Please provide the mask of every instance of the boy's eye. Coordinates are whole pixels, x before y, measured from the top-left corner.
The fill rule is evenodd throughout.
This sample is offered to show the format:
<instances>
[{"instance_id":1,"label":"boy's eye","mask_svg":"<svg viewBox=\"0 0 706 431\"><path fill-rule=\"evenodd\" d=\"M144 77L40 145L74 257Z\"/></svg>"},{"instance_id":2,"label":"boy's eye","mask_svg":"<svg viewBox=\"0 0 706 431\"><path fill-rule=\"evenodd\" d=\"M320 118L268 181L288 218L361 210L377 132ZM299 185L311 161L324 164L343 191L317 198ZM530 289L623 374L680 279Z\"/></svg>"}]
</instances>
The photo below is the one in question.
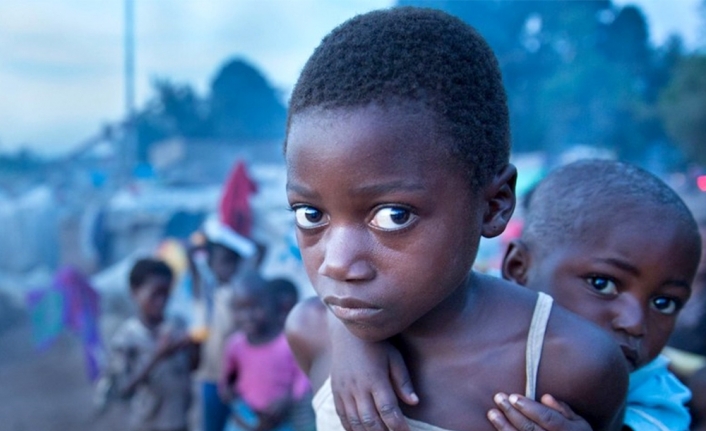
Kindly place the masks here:
<instances>
[{"instance_id":1,"label":"boy's eye","mask_svg":"<svg viewBox=\"0 0 706 431\"><path fill-rule=\"evenodd\" d=\"M410 225L417 217L408 209L401 207L383 207L376 211L370 223L374 227L383 230L389 231L402 229Z\"/></svg>"},{"instance_id":2,"label":"boy's eye","mask_svg":"<svg viewBox=\"0 0 706 431\"><path fill-rule=\"evenodd\" d=\"M675 314L679 311L680 307L680 302L672 298L666 297L657 297L652 300L652 305L654 309L663 314L667 315L671 315Z\"/></svg>"},{"instance_id":3,"label":"boy's eye","mask_svg":"<svg viewBox=\"0 0 706 431\"><path fill-rule=\"evenodd\" d=\"M303 205L294 208L295 218L296 224L303 229L314 229L326 225L328 222L323 212L313 207Z\"/></svg>"},{"instance_id":4,"label":"boy's eye","mask_svg":"<svg viewBox=\"0 0 706 431\"><path fill-rule=\"evenodd\" d=\"M617 287L615 282L605 277L597 276L587 277L587 281L598 293L606 295L612 295L617 294Z\"/></svg>"}]
</instances>

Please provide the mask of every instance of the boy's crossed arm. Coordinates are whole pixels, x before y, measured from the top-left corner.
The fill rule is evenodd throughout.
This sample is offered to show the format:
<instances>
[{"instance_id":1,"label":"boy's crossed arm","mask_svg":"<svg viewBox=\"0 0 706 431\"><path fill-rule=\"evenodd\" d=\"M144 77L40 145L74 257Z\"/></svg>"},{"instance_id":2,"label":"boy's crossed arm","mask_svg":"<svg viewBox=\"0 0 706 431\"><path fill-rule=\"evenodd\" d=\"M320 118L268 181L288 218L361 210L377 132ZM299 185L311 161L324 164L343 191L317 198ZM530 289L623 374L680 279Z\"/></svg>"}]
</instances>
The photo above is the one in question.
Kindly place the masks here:
<instances>
[{"instance_id":1,"label":"boy's crossed arm","mask_svg":"<svg viewBox=\"0 0 706 431\"><path fill-rule=\"evenodd\" d=\"M349 431L376 431L381 430L410 431L399 407L398 398L407 404L414 405L419 402L403 359L399 351L388 342L371 343L360 340L351 334L338 319L328 312L328 324L332 340L331 383L337 413L345 429Z\"/></svg>"},{"instance_id":2,"label":"boy's crossed arm","mask_svg":"<svg viewBox=\"0 0 706 431\"><path fill-rule=\"evenodd\" d=\"M349 431L410 431L399 405L398 398L409 405L414 405L419 402L402 356L389 342L369 343L358 339L350 333L340 321L329 313L328 324L332 341L331 382L337 412L344 428ZM538 402L517 394L510 395L499 393L493 398L498 408L488 411L488 419L498 431L546 430L551 431L591 431L591 425L564 403L547 394ZM617 424L613 429L621 429Z\"/></svg>"}]
</instances>

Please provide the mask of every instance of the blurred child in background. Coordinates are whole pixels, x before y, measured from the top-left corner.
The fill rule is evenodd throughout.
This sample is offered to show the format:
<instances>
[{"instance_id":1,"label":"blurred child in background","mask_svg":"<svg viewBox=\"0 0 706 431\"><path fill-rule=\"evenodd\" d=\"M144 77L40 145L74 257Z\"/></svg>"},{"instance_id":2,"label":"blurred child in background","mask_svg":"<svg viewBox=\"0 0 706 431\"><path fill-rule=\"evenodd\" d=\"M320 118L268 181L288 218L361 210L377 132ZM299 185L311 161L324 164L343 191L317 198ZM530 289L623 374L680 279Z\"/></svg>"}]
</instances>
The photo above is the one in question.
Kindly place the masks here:
<instances>
[{"instance_id":1,"label":"blurred child in background","mask_svg":"<svg viewBox=\"0 0 706 431\"><path fill-rule=\"evenodd\" d=\"M203 431L223 431L229 414L229 406L222 402L218 394L218 381L221 375L221 366L225 341L228 336L235 331L236 327L229 304L232 292L231 284L247 268L255 266L252 260L256 259L257 249L253 242L236 232L226 224L216 219L208 219L204 228L206 243L201 255L194 256L198 294L197 307L202 315L199 319L203 322L203 329L198 331L201 339L201 357L198 375L200 382L201 412Z\"/></svg>"},{"instance_id":2,"label":"blurred child in background","mask_svg":"<svg viewBox=\"0 0 706 431\"><path fill-rule=\"evenodd\" d=\"M204 224L202 231L190 255L198 315L195 320L201 323L192 330L201 340L201 357L199 370L202 431L223 431L229 415L229 406L222 402L218 394L218 381L222 373L221 365L225 340L235 329L230 307L231 283L249 268L257 268L263 259L264 249L251 239L253 217L249 202L250 195L258 189L248 175L244 162L238 162L225 183L217 214L207 219Z\"/></svg>"},{"instance_id":3,"label":"blurred child in background","mask_svg":"<svg viewBox=\"0 0 706 431\"><path fill-rule=\"evenodd\" d=\"M232 420L227 429L232 430L282 431L294 429L291 416L295 403L309 392L308 380L298 368L283 332L283 291L290 292L285 279L268 283L256 271L251 271L235 282L230 304L238 331L228 338L224 352L222 373L219 385L219 391L223 400L232 403Z\"/></svg>"},{"instance_id":4,"label":"blurred child in background","mask_svg":"<svg viewBox=\"0 0 706 431\"><path fill-rule=\"evenodd\" d=\"M299 292L293 282L285 278L278 278L271 280L268 284L276 298L277 302L277 308L283 324L292 308L295 306L299 299Z\"/></svg>"},{"instance_id":5,"label":"blurred child in background","mask_svg":"<svg viewBox=\"0 0 706 431\"><path fill-rule=\"evenodd\" d=\"M130 429L136 431L185 431L188 427L188 416L191 400L191 373L197 363L197 348L188 335L186 325L177 319L165 319L165 308L173 282L173 273L167 264L160 260L146 258L138 260L133 266L129 275L130 294L137 308L137 316L128 319L117 330L110 343L110 360L107 372L114 383L116 391L120 396L129 400L130 408Z\"/></svg>"}]
</instances>

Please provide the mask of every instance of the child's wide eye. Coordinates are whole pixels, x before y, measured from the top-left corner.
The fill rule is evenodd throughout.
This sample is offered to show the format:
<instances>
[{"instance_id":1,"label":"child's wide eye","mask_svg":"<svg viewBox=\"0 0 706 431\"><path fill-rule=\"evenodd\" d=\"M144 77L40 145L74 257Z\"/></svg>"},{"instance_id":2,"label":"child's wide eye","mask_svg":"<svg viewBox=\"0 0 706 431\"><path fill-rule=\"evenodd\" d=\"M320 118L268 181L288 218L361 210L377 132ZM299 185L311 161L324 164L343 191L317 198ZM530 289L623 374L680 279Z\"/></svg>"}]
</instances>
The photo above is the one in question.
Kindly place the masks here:
<instances>
[{"instance_id":1,"label":"child's wide eye","mask_svg":"<svg viewBox=\"0 0 706 431\"><path fill-rule=\"evenodd\" d=\"M410 225L418 217L409 210L408 208L390 206L378 209L370 222L371 225L376 228L389 231L402 229Z\"/></svg>"},{"instance_id":2,"label":"child's wide eye","mask_svg":"<svg viewBox=\"0 0 706 431\"><path fill-rule=\"evenodd\" d=\"M681 306L680 301L667 297L657 297L652 300L652 305L654 309L663 314L670 315L676 314L680 310Z\"/></svg>"},{"instance_id":3,"label":"child's wide eye","mask_svg":"<svg viewBox=\"0 0 706 431\"><path fill-rule=\"evenodd\" d=\"M613 295L617 293L617 287L614 281L608 278L600 276L587 277L587 281L598 293L606 295Z\"/></svg>"},{"instance_id":4,"label":"child's wide eye","mask_svg":"<svg viewBox=\"0 0 706 431\"><path fill-rule=\"evenodd\" d=\"M293 208L295 215L295 219L297 226L303 229L314 229L326 225L328 222L323 212L313 207L302 205Z\"/></svg>"}]
</instances>

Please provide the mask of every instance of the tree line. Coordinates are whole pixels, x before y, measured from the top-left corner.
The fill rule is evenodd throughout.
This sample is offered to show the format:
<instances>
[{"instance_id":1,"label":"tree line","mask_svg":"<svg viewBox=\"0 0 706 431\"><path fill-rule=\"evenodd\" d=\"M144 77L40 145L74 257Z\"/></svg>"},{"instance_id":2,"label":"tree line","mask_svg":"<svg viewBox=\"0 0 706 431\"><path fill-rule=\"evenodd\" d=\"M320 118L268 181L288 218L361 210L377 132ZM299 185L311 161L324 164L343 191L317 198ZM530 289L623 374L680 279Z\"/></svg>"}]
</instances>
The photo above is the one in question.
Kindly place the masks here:
<instances>
[{"instance_id":1,"label":"tree line","mask_svg":"<svg viewBox=\"0 0 706 431\"><path fill-rule=\"evenodd\" d=\"M648 24L642 11L636 6L617 7L609 0L596 0L552 2L539 0L512 1L508 0L467 1L447 0L399 0L398 4L439 8L455 15L472 25L485 37L496 52L507 90L511 116L514 152L544 151L548 154L558 154L578 144L613 150L622 159L641 164L656 158L668 169L680 169L690 162L706 166L706 55L699 51L687 52L679 36L674 36L660 46L650 44ZM283 138L286 115L285 101L255 67L240 59L230 59L222 66L213 79L208 96L200 97L187 85L177 85L165 80L155 82L155 96L136 116L140 154L143 158L150 143L173 136L222 139L235 142Z\"/></svg>"}]
</instances>

